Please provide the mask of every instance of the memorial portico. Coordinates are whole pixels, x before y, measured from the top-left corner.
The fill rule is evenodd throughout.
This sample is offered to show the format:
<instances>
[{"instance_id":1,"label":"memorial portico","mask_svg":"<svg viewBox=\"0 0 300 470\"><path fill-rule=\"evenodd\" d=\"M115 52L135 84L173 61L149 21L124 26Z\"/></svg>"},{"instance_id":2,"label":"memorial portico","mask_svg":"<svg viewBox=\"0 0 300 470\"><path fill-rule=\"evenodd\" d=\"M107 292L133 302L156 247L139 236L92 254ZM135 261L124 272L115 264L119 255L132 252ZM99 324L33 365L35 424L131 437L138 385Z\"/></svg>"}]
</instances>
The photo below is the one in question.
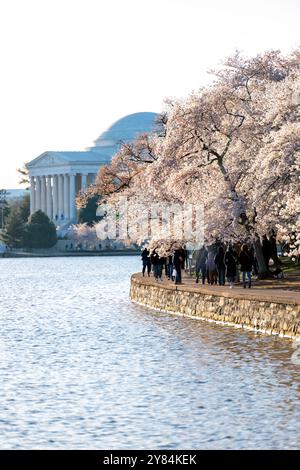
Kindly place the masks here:
<instances>
[{"instance_id":1,"label":"memorial portico","mask_svg":"<svg viewBox=\"0 0 300 470\"><path fill-rule=\"evenodd\" d=\"M146 132L153 132L157 115L150 112L141 112L126 116L117 121L96 139L94 146L89 148L85 151L47 151L27 164L30 180L30 208L31 214L41 209L56 225L60 229L77 222L76 197L79 191L83 191L94 182L100 167L109 163L120 147L120 142L132 142L137 136Z\"/></svg>"},{"instance_id":2,"label":"memorial portico","mask_svg":"<svg viewBox=\"0 0 300 470\"><path fill-rule=\"evenodd\" d=\"M46 152L34 160L27 164L30 180L30 209L31 213L40 210L47 214L50 219L58 226L60 226L77 221L76 197L79 192L85 190L87 186L93 184L97 174L101 165L109 162L96 152L88 151L86 152Z\"/></svg>"}]
</instances>

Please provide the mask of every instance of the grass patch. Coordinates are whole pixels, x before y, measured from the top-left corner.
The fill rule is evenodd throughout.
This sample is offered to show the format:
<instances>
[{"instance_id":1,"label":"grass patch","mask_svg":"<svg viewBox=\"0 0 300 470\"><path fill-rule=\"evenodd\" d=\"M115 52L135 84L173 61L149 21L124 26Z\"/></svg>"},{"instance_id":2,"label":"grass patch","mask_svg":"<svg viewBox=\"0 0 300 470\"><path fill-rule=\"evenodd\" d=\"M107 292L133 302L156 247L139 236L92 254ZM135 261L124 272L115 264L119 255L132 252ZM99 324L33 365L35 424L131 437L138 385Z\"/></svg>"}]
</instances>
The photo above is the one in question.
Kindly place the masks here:
<instances>
[{"instance_id":1,"label":"grass patch","mask_svg":"<svg viewBox=\"0 0 300 470\"><path fill-rule=\"evenodd\" d=\"M282 268L285 274L286 273L300 273L300 265L294 262L291 258L285 257L281 257L280 259L282 263Z\"/></svg>"}]
</instances>

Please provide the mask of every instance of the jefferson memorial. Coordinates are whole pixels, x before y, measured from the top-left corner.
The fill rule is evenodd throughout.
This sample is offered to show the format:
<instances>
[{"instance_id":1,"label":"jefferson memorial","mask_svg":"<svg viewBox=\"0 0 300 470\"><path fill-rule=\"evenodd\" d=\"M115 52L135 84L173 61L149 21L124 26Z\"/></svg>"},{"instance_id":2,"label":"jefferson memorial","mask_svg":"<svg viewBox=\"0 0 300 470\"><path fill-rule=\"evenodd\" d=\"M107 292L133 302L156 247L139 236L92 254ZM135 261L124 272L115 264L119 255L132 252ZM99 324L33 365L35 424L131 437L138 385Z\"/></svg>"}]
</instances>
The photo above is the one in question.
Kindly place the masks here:
<instances>
[{"instance_id":1,"label":"jefferson memorial","mask_svg":"<svg viewBox=\"0 0 300 470\"><path fill-rule=\"evenodd\" d=\"M93 146L84 151L46 151L26 165L29 173L30 181L30 213L41 210L60 228L66 227L71 223L77 222L77 213L75 201L76 196L79 191L84 191L86 187L94 182L100 167L111 162L113 155L118 151L121 142L132 142L140 133L155 131L155 121L158 114L150 112L141 112L126 116L117 121L96 139Z\"/></svg>"}]
</instances>

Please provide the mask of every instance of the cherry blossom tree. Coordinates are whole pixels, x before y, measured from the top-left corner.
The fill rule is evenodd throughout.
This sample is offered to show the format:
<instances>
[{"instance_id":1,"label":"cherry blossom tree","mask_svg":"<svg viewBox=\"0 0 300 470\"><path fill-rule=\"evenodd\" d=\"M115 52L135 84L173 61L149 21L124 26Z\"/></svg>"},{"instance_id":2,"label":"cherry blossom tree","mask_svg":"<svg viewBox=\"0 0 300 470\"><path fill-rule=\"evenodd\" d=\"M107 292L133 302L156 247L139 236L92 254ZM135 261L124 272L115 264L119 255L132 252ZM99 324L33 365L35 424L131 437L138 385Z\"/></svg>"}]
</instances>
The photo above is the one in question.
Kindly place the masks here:
<instances>
[{"instance_id":1,"label":"cherry blossom tree","mask_svg":"<svg viewBox=\"0 0 300 470\"><path fill-rule=\"evenodd\" d=\"M214 72L215 80L211 86L202 88L183 99L166 101L166 111L160 116L162 132L141 136L133 143L123 145L111 164L101 168L95 185L86 194L96 193L116 207L120 198L126 197L131 204L137 240L139 224L135 220L141 203L146 207L154 203L168 204L173 203L202 205L204 209L204 240L210 244L217 238L227 242L251 240L254 245L261 275L267 274L259 237L271 229L276 229L278 236L289 241L292 253L299 253L299 175L300 52L296 51L285 57L278 51L271 51L252 58L246 58L237 53L224 61L224 66ZM157 239L150 232L148 241L161 247L185 242L176 231L173 237ZM145 218L149 214L141 214Z\"/></svg>"},{"instance_id":2,"label":"cherry blossom tree","mask_svg":"<svg viewBox=\"0 0 300 470\"><path fill-rule=\"evenodd\" d=\"M77 244L81 243L81 244L85 243L86 246L94 245L96 244L98 240L95 228L96 227L90 226L86 223L82 223L82 224L73 225L71 228L69 235L71 239L78 243Z\"/></svg>"}]
</instances>

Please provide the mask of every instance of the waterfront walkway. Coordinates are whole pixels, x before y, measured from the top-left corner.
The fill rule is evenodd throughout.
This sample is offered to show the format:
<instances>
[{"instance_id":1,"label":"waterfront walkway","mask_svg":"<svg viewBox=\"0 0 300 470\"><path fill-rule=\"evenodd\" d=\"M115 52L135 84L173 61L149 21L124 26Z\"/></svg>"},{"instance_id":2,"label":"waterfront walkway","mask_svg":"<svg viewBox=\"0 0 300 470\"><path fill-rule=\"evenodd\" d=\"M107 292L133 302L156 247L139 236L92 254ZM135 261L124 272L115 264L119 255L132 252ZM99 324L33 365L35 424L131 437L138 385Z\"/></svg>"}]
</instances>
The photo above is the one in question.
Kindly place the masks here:
<instances>
[{"instance_id":1,"label":"waterfront walkway","mask_svg":"<svg viewBox=\"0 0 300 470\"><path fill-rule=\"evenodd\" d=\"M196 284L194 279L187 275L183 275L183 284L177 285L170 281L164 276L163 282L158 282L152 277L142 277L142 274L138 273L134 277L143 279L143 283L150 285L160 285L171 289L183 291L196 292L207 294L239 299L262 301L300 305L300 273L291 273L285 279L253 280L251 289L244 289L242 284L236 285L231 289L228 285L222 286L215 285L213 286L207 284L203 285L201 283Z\"/></svg>"},{"instance_id":2,"label":"waterfront walkway","mask_svg":"<svg viewBox=\"0 0 300 470\"><path fill-rule=\"evenodd\" d=\"M300 274L289 275L286 279L276 280L254 281L252 289L244 288L240 284L231 289L227 286L195 284L195 280L187 275L183 276L183 284L176 285L165 278L162 282L157 281L152 277L143 277L141 273L132 275L130 293L131 299L141 305L168 312L234 326L257 331L262 333L273 334L292 339L300 339Z\"/></svg>"}]
</instances>

